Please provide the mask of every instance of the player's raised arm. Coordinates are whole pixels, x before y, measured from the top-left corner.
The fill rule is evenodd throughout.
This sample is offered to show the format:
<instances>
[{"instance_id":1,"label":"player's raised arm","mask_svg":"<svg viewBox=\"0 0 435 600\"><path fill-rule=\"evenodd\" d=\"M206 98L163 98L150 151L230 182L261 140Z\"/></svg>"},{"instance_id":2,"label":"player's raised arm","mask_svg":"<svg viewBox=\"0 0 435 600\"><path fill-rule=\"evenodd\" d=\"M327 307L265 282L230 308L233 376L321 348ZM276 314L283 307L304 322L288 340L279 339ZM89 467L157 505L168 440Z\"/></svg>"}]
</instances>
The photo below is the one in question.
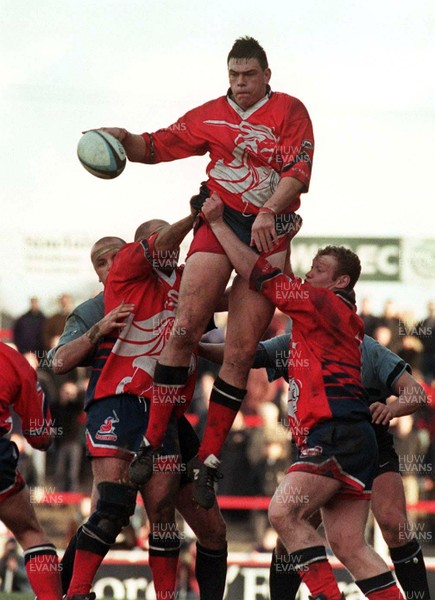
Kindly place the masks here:
<instances>
[{"instance_id":1,"label":"player's raised arm","mask_svg":"<svg viewBox=\"0 0 435 600\"><path fill-rule=\"evenodd\" d=\"M236 270L244 279L249 280L252 271L258 259L258 255L241 241L237 237L224 222L223 217L223 213L224 205L219 196L215 193L208 199L207 199L203 206L202 212L214 233L223 247L230 261Z\"/></svg>"},{"instance_id":2,"label":"player's raised arm","mask_svg":"<svg viewBox=\"0 0 435 600\"><path fill-rule=\"evenodd\" d=\"M132 162L146 162L147 145L143 135L130 133L127 129L116 127L101 127L100 129L112 135L121 142L125 150L128 159Z\"/></svg>"}]
</instances>

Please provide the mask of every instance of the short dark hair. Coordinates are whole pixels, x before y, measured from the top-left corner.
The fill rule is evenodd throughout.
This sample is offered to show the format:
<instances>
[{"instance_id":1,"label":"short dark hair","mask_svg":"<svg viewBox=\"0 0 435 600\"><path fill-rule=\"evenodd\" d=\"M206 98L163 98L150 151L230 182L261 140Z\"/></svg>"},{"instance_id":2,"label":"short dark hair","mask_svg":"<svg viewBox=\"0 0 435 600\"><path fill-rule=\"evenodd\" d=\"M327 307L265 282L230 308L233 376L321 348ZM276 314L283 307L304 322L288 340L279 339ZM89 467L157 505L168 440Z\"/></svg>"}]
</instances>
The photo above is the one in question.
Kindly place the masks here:
<instances>
[{"instance_id":1,"label":"short dark hair","mask_svg":"<svg viewBox=\"0 0 435 600\"><path fill-rule=\"evenodd\" d=\"M134 241L136 242L147 238L159 229L169 225L166 221L158 219L152 219L152 220L142 223L137 229L134 236Z\"/></svg>"},{"instance_id":2,"label":"short dark hair","mask_svg":"<svg viewBox=\"0 0 435 600\"><path fill-rule=\"evenodd\" d=\"M258 62L263 71L268 68L268 62L266 53L257 40L249 36L245 36L237 39L234 43L227 57L227 66L231 58L237 59L241 58L250 59L257 59Z\"/></svg>"},{"instance_id":3,"label":"short dark hair","mask_svg":"<svg viewBox=\"0 0 435 600\"><path fill-rule=\"evenodd\" d=\"M352 290L358 280L361 273L361 265L359 257L351 250L342 246L337 246L329 245L322 249L319 249L316 256L333 256L337 261L338 265L335 274L336 278L342 275L348 275L350 278L350 282L346 289Z\"/></svg>"}]
</instances>

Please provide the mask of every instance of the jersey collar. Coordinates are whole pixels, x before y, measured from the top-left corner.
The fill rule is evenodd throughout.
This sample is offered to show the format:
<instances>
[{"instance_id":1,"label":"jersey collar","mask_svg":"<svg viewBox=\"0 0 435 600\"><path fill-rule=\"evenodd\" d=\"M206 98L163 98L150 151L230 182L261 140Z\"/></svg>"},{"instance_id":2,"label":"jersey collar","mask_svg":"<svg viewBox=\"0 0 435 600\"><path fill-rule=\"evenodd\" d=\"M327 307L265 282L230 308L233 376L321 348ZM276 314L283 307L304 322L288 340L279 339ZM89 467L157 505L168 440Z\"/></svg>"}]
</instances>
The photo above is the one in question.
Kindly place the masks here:
<instances>
[{"instance_id":1,"label":"jersey collar","mask_svg":"<svg viewBox=\"0 0 435 600\"><path fill-rule=\"evenodd\" d=\"M232 99L231 92L231 88L228 89L226 98L231 107L238 113L241 118L245 119L252 115L256 111L264 105L271 97L273 93L269 85L267 85L266 90L266 95L257 102L246 110L244 110Z\"/></svg>"},{"instance_id":2,"label":"jersey collar","mask_svg":"<svg viewBox=\"0 0 435 600\"><path fill-rule=\"evenodd\" d=\"M356 311L356 298L354 290L338 289L332 291L339 297L351 308L355 311Z\"/></svg>"}]
</instances>

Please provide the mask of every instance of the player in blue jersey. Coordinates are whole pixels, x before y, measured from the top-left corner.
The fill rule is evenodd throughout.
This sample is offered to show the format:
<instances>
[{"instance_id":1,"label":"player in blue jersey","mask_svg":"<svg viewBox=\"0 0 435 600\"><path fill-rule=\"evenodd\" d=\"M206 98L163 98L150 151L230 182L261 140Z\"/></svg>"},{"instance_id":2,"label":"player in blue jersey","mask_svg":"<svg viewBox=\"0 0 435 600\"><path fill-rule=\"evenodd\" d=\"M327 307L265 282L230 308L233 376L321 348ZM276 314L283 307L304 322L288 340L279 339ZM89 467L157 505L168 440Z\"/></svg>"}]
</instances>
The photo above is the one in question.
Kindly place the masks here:
<instances>
[{"instance_id":1,"label":"player in blue jersey","mask_svg":"<svg viewBox=\"0 0 435 600\"><path fill-rule=\"evenodd\" d=\"M76 307L67 318L63 332L55 348L51 349L48 356L53 371L58 374L67 373L78 365L83 366L90 366L98 342L103 336L109 334L116 328L122 327L124 319L129 316L132 306L124 303L106 315L104 315L104 302L103 291L96 296L91 298ZM100 239L91 247L91 262L100 282L104 285L116 254L127 243L120 238L113 236L107 236Z\"/></svg>"}]
</instances>

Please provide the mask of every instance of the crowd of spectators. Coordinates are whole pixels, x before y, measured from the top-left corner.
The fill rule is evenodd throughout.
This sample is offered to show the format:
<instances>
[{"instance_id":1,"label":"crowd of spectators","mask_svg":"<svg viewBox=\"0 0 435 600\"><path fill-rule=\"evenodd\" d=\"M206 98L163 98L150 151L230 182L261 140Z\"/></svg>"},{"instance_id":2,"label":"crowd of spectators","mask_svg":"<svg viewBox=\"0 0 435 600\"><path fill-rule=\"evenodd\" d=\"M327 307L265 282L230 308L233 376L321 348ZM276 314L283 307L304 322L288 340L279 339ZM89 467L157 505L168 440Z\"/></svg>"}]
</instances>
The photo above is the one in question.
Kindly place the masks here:
<instances>
[{"instance_id":1,"label":"crowd of spectators","mask_svg":"<svg viewBox=\"0 0 435 600\"><path fill-rule=\"evenodd\" d=\"M48 350L55 345L63 329L66 317L73 305L71 297L64 293L59 299L59 311L48 317L41 311L37 297L31 299L29 310L13 323L8 341L15 344L37 370L39 379L51 406L56 441L47 455L44 467L34 461L35 455L17 430L13 433L21 450L20 468L30 486L50 485L57 491L76 491L89 494L91 484L90 469L85 454L83 401L90 371L81 367L65 375L54 375L46 358ZM424 386L428 396L428 405L411 416L403 417L392 424L408 500L413 503L423 499L435 499L435 477L432 466L435 460L435 406L434 401L435 379L435 303L429 303L427 317L416 323L409 314L402 314L391 301L387 302L381 315L372 315L369 299L363 299L360 312L367 333L398 354L411 365L414 375ZM287 424L287 385L282 379L269 384L265 369L251 370L246 399L225 444L222 456L222 478L219 482L219 494L233 496L271 496L291 462L292 446ZM218 371L218 366L200 358L197 385L188 416L201 436L205 424L210 388ZM269 532L265 510L247 511L226 511L225 516L230 522L236 520L247 522L254 546L261 547ZM289 331L289 319L277 311L264 339ZM219 327L207 335L210 342L223 342L225 338L225 318L217 314ZM130 545L140 545L140 527L144 524L137 521L137 530L130 533ZM426 529L434 532L430 539L435 540L435 519L431 514L426 517Z\"/></svg>"}]
</instances>

